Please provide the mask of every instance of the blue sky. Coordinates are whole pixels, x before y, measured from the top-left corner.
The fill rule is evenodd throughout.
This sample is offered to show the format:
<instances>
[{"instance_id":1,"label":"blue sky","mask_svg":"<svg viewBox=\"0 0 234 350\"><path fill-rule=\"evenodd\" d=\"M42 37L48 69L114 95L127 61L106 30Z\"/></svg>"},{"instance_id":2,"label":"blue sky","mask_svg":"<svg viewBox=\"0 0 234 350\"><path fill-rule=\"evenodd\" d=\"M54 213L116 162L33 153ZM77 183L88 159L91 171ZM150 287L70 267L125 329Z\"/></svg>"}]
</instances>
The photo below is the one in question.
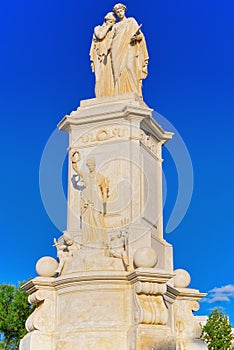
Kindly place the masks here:
<instances>
[{"instance_id":1,"label":"blue sky","mask_svg":"<svg viewBox=\"0 0 234 350\"><path fill-rule=\"evenodd\" d=\"M143 23L142 30L146 37L150 57L148 78L144 82L143 94L146 103L163 116L175 127L185 143L191 158L194 174L193 196L187 213L180 225L171 233L165 233L165 239L174 245L174 268L185 268L192 276L191 287L208 293L198 314L207 314L216 306L222 306L234 322L233 223L234 168L233 164L234 66L234 49L233 2L229 0L217 1L188 0L146 1L129 0L125 2L128 8L127 15L135 17L139 23ZM0 80L1 137L2 163L0 175L1 211L1 237L2 251L0 255L1 272L0 282L14 283L35 276L35 262L43 255L55 256L56 252L52 245L53 238L61 235L45 211L40 195L39 170L42 154L46 144L62 117L78 107L80 100L94 97L94 78L89 65L89 49L94 25L102 23L104 15L116 4L110 0L104 2L68 0L64 1L47 0L35 1L12 1L2 3L0 26L1 33ZM171 155L164 149L164 171L167 183L167 196L164 211L165 228L173 209L178 189L177 172ZM65 142L65 136L61 136L61 142ZM62 215L65 217L65 207Z\"/></svg>"}]
</instances>

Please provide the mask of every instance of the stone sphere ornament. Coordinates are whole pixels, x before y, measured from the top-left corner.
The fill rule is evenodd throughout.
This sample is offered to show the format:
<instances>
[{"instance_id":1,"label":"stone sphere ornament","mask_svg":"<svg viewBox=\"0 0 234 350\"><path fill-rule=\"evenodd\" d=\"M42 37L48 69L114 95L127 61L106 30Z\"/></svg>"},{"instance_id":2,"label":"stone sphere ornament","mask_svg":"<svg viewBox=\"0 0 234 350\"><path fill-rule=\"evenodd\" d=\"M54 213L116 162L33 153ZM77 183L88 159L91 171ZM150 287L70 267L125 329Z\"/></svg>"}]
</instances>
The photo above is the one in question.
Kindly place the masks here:
<instances>
[{"instance_id":1,"label":"stone sphere ornament","mask_svg":"<svg viewBox=\"0 0 234 350\"><path fill-rule=\"evenodd\" d=\"M191 281L191 279L190 275L186 270L182 269L178 269L174 271L175 275L174 280L174 286L177 288L187 288L189 285Z\"/></svg>"},{"instance_id":2,"label":"stone sphere ornament","mask_svg":"<svg viewBox=\"0 0 234 350\"><path fill-rule=\"evenodd\" d=\"M49 256L44 256L37 261L36 266L36 271L39 276L44 277L53 277L56 273L56 271L58 267L58 262L53 258Z\"/></svg>"},{"instance_id":3,"label":"stone sphere ornament","mask_svg":"<svg viewBox=\"0 0 234 350\"><path fill-rule=\"evenodd\" d=\"M154 268L158 260L158 257L156 253L152 248L148 247L144 247L144 248L138 248L134 254L133 260L135 267Z\"/></svg>"}]
</instances>

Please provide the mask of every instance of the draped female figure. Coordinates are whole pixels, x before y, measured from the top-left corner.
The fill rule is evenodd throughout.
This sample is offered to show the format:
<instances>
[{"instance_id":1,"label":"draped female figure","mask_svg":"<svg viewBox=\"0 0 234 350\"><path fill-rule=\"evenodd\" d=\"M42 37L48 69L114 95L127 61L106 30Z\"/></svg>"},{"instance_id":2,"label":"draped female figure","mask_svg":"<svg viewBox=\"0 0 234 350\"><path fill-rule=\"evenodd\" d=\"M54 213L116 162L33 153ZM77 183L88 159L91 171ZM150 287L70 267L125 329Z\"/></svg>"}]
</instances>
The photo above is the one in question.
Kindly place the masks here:
<instances>
[{"instance_id":1,"label":"draped female figure","mask_svg":"<svg viewBox=\"0 0 234 350\"><path fill-rule=\"evenodd\" d=\"M121 94L129 92L135 92L142 98L142 79L146 78L148 71L147 67L149 59L144 35L140 30L140 27L134 18L126 18L125 14L126 10L126 6L122 4L116 4L113 9L113 12L119 17L119 21L114 26L114 30L111 48L111 56L115 90L115 94Z\"/></svg>"},{"instance_id":2,"label":"draped female figure","mask_svg":"<svg viewBox=\"0 0 234 350\"><path fill-rule=\"evenodd\" d=\"M114 95L114 82L112 69L111 58L111 46L113 35L113 26L116 20L113 12L109 12L105 17L103 24L95 27L91 46L90 50L90 54L91 66L93 72L95 72L96 83L95 86L95 93L96 97L100 97Z\"/></svg>"}]
</instances>

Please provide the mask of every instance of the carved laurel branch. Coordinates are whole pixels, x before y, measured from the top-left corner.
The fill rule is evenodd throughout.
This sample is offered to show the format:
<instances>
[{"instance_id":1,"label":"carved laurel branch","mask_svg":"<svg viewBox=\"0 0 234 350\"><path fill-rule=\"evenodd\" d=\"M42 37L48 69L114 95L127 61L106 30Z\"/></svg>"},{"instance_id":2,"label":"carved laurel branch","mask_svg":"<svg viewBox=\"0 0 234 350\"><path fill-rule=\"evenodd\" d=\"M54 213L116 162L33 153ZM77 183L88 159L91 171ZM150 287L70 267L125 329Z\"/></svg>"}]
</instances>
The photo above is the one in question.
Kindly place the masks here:
<instances>
[{"instance_id":1,"label":"carved laurel branch","mask_svg":"<svg viewBox=\"0 0 234 350\"><path fill-rule=\"evenodd\" d=\"M138 311L135 319L137 323L159 325L166 325L168 318L168 311L164 299L164 295L166 292L166 285L162 284L146 282L138 282L135 286L135 299Z\"/></svg>"}]
</instances>

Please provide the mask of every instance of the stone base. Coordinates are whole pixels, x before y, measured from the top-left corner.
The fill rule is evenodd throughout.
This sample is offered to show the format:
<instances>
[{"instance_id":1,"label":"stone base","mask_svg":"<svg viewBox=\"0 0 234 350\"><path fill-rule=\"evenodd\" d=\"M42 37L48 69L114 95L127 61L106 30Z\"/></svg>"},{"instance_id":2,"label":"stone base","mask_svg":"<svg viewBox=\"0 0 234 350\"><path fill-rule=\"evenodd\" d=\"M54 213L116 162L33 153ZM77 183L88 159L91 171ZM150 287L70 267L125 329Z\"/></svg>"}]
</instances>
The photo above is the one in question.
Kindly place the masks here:
<instances>
[{"instance_id":1,"label":"stone base","mask_svg":"<svg viewBox=\"0 0 234 350\"><path fill-rule=\"evenodd\" d=\"M199 339L184 338L182 339L177 339L177 345L176 350L208 350L208 348L206 344L202 341Z\"/></svg>"},{"instance_id":2,"label":"stone base","mask_svg":"<svg viewBox=\"0 0 234 350\"><path fill-rule=\"evenodd\" d=\"M44 333L40 331L36 331L36 330L28 334L21 340L20 345L20 349L23 350L52 350L53 348L53 338L52 334L48 333ZM72 349L71 347L70 350Z\"/></svg>"},{"instance_id":3,"label":"stone base","mask_svg":"<svg viewBox=\"0 0 234 350\"><path fill-rule=\"evenodd\" d=\"M73 273L89 271L125 271L124 265L122 259L109 257L108 254L109 253L107 249L97 247L96 249L89 245L85 246L82 246L82 249L73 253L73 257L67 260L63 270L62 275Z\"/></svg>"},{"instance_id":4,"label":"stone base","mask_svg":"<svg viewBox=\"0 0 234 350\"><path fill-rule=\"evenodd\" d=\"M131 288L126 276L126 272L106 271L95 271L91 272L61 276L57 278L47 278L39 277L27 283L27 289L31 291L30 299L33 304L37 304L37 307L29 318L26 325L30 333L23 338L20 345L20 350L91 350L95 349L110 350L127 350L127 342L128 330L131 326L132 322L133 307L131 297ZM44 331L48 325L51 333L47 335ZM121 259L114 259L118 261Z\"/></svg>"},{"instance_id":5,"label":"stone base","mask_svg":"<svg viewBox=\"0 0 234 350\"><path fill-rule=\"evenodd\" d=\"M141 325L137 327L135 337L136 341L135 345L129 348L129 350L176 350L176 340L172 333L170 328L166 326L154 325L155 326L147 325Z\"/></svg>"},{"instance_id":6,"label":"stone base","mask_svg":"<svg viewBox=\"0 0 234 350\"><path fill-rule=\"evenodd\" d=\"M28 282L24 287L30 294L29 301L38 306L29 318L26 324L29 334L21 341L20 350L96 350L175 350L175 341L171 329L166 325L168 312L164 302L164 297L167 293L166 282L171 278L170 274L154 269L137 269L133 272L119 271L94 271L66 274L56 278L50 278L38 277ZM161 313L166 314L165 321L162 321ZM165 326L156 325L161 322L165 322ZM152 313L152 318L149 314L150 309Z\"/></svg>"},{"instance_id":7,"label":"stone base","mask_svg":"<svg viewBox=\"0 0 234 350\"><path fill-rule=\"evenodd\" d=\"M55 339L55 344L53 349L58 350L91 350L95 349L110 350L126 350L126 336L123 332L119 331L108 331L110 332L104 331L92 332L87 330L85 331L79 331L64 333L56 335Z\"/></svg>"}]
</instances>

